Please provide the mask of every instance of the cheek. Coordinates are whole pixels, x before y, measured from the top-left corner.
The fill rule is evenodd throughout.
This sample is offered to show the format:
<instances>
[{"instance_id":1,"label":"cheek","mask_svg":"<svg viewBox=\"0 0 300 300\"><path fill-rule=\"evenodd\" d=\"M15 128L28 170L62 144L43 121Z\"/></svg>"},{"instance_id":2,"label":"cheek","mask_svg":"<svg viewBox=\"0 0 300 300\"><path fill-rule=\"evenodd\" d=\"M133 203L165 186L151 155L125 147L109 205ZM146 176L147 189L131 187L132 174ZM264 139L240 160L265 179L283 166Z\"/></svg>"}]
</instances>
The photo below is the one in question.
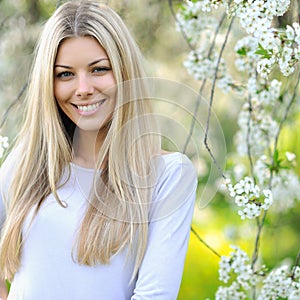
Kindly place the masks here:
<instances>
[{"instance_id":1,"label":"cheek","mask_svg":"<svg viewBox=\"0 0 300 300\"><path fill-rule=\"evenodd\" d=\"M54 81L54 95L56 99L58 102L59 104L62 94L61 96L62 90L60 86L60 84L58 84L58 83Z\"/></svg>"},{"instance_id":2,"label":"cheek","mask_svg":"<svg viewBox=\"0 0 300 300\"><path fill-rule=\"evenodd\" d=\"M109 97L114 104L116 103L117 93L117 88L114 82L106 91L105 93L108 95L109 95Z\"/></svg>"},{"instance_id":3,"label":"cheek","mask_svg":"<svg viewBox=\"0 0 300 300\"><path fill-rule=\"evenodd\" d=\"M62 83L54 83L54 95L58 102L65 102L68 98L70 93L69 88L66 84Z\"/></svg>"}]
</instances>

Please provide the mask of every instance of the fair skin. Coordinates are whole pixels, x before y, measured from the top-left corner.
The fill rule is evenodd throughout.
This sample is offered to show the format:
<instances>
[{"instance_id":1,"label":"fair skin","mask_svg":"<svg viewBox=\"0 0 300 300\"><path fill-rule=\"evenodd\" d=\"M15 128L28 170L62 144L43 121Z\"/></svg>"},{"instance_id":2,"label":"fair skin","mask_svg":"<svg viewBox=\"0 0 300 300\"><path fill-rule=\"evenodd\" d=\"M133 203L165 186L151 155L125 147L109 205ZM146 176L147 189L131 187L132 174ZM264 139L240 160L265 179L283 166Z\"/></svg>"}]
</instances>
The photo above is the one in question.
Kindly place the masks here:
<instances>
[{"instance_id":1,"label":"fair skin","mask_svg":"<svg viewBox=\"0 0 300 300\"><path fill-rule=\"evenodd\" d=\"M107 130L106 125L111 118L114 110L116 101L115 90L116 83L108 56L105 51L96 40L90 37L78 37L65 40L59 47L54 68L54 94L59 106L63 111L77 126L74 138L74 163L78 164L84 167L91 168L95 167L96 155L106 135Z\"/></svg>"}]
</instances>

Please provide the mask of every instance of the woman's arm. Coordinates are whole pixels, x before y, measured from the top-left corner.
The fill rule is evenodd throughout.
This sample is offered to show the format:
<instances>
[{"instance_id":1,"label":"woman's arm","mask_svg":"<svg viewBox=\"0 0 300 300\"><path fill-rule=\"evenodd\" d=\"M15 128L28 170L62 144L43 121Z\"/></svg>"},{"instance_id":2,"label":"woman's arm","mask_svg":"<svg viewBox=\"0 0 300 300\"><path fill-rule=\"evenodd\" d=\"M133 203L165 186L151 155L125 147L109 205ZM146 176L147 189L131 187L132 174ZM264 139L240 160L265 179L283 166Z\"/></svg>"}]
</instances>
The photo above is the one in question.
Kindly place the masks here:
<instances>
[{"instance_id":1,"label":"woman's arm","mask_svg":"<svg viewBox=\"0 0 300 300\"><path fill-rule=\"evenodd\" d=\"M197 183L196 175L193 167L190 161L184 155L181 162L176 162L166 169L160 181L154 201L154 208L152 211L152 219L149 225L149 233L147 249L143 261L139 270L137 282L131 300L146 300L150 299L165 300L176 300L180 286L184 264L190 233L190 229L194 208L195 195Z\"/></svg>"}]
</instances>

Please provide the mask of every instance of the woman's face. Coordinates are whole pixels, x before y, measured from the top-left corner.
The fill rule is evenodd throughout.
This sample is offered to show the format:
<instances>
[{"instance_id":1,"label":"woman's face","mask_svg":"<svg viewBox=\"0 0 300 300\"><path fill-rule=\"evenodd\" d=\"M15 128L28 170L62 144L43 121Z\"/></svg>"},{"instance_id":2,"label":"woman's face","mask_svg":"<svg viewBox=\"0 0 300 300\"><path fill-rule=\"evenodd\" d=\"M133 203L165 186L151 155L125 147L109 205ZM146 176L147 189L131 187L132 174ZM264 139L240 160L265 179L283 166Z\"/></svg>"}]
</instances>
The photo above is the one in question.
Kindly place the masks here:
<instances>
[{"instance_id":1,"label":"woman's face","mask_svg":"<svg viewBox=\"0 0 300 300\"><path fill-rule=\"evenodd\" d=\"M116 83L109 59L105 51L96 40L90 37L78 37L74 38L66 39L59 47L54 67L54 94L59 106L66 115L81 129L87 131L99 131L111 118L115 105L116 100L115 85Z\"/></svg>"}]
</instances>

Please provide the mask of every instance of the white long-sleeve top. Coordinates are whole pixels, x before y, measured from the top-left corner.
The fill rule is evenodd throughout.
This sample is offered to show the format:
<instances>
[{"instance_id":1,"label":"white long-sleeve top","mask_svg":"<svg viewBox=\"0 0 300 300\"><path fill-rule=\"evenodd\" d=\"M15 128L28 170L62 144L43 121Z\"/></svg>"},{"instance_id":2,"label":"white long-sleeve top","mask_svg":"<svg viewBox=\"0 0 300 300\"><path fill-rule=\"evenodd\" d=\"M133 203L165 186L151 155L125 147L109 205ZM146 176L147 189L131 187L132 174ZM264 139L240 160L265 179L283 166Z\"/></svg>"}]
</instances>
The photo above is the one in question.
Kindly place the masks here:
<instances>
[{"instance_id":1,"label":"white long-sleeve top","mask_svg":"<svg viewBox=\"0 0 300 300\"><path fill-rule=\"evenodd\" d=\"M171 300L176 299L180 285L189 237L194 205L197 181L194 169L189 159L184 155L177 152L164 155L158 157L156 163L157 180L153 191L153 204L150 210L149 234L146 252L135 280L130 282L134 266L134 260L127 259L127 251L125 250L112 256L110 263L106 265L88 266L78 264L72 257L72 253L75 238L87 204L87 196L91 187L94 170L84 168L71 163L71 175L69 181L57 191L61 200L67 202L67 207L63 208L58 204L53 195L49 195L43 203L31 225L32 213L27 216L23 226L23 241L21 255L21 266L14 278L8 299L13 300L134 300L144 299ZM12 163L8 162L3 165L0 171L0 181L1 195L5 197L8 187ZM3 222L5 215L3 201L0 201L0 214ZM8 161L12 160L11 156Z\"/></svg>"}]
</instances>

